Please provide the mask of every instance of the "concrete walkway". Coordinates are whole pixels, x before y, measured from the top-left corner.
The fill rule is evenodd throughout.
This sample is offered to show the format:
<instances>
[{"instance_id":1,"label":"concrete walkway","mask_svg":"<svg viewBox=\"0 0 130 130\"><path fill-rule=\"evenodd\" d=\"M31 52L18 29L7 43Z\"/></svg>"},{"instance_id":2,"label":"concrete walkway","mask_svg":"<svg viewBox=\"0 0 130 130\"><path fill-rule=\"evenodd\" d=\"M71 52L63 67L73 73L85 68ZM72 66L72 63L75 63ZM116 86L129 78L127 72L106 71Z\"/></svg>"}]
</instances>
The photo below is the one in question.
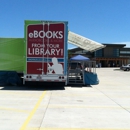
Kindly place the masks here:
<instances>
[{"instance_id":1,"label":"concrete walkway","mask_svg":"<svg viewBox=\"0 0 130 130\"><path fill-rule=\"evenodd\" d=\"M1 86L0 89L0 130L130 130L130 72L126 72L122 71L117 68L97 68L97 73L100 81L99 85L94 85L90 87L75 87L67 86L63 89L64 88L58 88L55 86L58 89L51 89L46 87L42 87L35 86L37 87L29 88L24 86L20 87L10 87L12 86L5 87Z\"/></svg>"}]
</instances>

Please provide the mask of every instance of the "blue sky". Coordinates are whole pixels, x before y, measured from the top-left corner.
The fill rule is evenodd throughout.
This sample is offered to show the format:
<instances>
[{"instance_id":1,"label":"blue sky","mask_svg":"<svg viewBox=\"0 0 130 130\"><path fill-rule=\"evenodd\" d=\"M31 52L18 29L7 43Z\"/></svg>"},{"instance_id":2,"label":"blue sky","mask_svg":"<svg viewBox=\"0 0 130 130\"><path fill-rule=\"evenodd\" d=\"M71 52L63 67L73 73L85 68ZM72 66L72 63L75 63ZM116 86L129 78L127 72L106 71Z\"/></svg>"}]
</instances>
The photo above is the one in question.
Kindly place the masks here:
<instances>
[{"instance_id":1,"label":"blue sky","mask_svg":"<svg viewBox=\"0 0 130 130\"><path fill-rule=\"evenodd\" d=\"M68 21L69 30L83 36L100 43L115 43L126 44L129 48L130 46L130 0L0 0L0 37L24 37L24 20L37 20ZM69 49L70 48L74 47L71 45L69 45Z\"/></svg>"}]
</instances>

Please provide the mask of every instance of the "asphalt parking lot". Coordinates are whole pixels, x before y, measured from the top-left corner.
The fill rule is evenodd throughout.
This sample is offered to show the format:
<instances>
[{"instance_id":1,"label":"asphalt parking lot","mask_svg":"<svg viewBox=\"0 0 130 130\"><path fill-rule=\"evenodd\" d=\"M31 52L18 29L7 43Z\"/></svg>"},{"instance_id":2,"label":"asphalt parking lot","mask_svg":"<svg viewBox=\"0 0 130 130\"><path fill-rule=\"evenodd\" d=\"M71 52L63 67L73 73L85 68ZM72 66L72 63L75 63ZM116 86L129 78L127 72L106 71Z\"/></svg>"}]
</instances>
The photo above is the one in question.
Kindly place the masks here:
<instances>
[{"instance_id":1,"label":"asphalt parking lot","mask_svg":"<svg viewBox=\"0 0 130 130\"><path fill-rule=\"evenodd\" d=\"M130 130L130 72L121 71L119 68L97 68L97 72L100 82L98 85L87 86L70 86L60 87L54 86L50 88L45 86L41 87L37 86L33 87L19 86L0 86L0 130Z\"/></svg>"}]
</instances>

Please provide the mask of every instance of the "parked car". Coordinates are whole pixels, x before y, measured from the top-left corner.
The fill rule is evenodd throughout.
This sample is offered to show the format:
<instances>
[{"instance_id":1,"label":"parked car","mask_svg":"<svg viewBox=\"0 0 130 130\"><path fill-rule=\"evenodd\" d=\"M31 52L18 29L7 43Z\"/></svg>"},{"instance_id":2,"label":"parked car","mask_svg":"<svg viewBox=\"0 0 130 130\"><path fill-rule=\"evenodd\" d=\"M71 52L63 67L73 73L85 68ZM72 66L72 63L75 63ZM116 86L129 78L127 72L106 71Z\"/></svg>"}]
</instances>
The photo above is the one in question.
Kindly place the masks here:
<instances>
[{"instance_id":1,"label":"parked car","mask_svg":"<svg viewBox=\"0 0 130 130\"><path fill-rule=\"evenodd\" d=\"M79 62L70 62L68 68L69 66L68 70L69 68L69 75L74 77L75 75L76 77L79 76L82 78L83 77L82 74L83 76L82 71L83 68L81 63Z\"/></svg>"},{"instance_id":2,"label":"parked car","mask_svg":"<svg viewBox=\"0 0 130 130\"><path fill-rule=\"evenodd\" d=\"M82 66L80 62L70 62L69 65L69 69L75 69L73 70L78 69L82 70Z\"/></svg>"},{"instance_id":3,"label":"parked car","mask_svg":"<svg viewBox=\"0 0 130 130\"><path fill-rule=\"evenodd\" d=\"M130 64L125 65L124 67L124 65L120 67L121 70L128 71L130 70Z\"/></svg>"}]
</instances>

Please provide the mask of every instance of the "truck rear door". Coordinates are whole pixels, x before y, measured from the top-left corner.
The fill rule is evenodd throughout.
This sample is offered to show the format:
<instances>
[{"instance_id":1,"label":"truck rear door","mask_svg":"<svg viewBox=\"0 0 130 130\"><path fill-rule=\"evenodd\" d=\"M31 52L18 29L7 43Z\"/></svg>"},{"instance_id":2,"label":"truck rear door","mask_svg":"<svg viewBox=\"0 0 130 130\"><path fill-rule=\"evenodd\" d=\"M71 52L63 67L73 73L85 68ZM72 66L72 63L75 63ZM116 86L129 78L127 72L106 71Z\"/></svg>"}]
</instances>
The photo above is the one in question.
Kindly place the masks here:
<instances>
[{"instance_id":1,"label":"truck rear door","mask_svg":"<svg viewBox=\"0 0 130 130\"><path fill-rule=\"evenodd\" d=\"M51 74L63 74L65 73L64 69L65 57L65 24L63 23L50 23L48 22L44 23L44 22L40 24L34 24L28 25L27 30L27 62L26 66L27 70L27 74L40 74L44 75Z\"/></svg>"}]
</instances>

